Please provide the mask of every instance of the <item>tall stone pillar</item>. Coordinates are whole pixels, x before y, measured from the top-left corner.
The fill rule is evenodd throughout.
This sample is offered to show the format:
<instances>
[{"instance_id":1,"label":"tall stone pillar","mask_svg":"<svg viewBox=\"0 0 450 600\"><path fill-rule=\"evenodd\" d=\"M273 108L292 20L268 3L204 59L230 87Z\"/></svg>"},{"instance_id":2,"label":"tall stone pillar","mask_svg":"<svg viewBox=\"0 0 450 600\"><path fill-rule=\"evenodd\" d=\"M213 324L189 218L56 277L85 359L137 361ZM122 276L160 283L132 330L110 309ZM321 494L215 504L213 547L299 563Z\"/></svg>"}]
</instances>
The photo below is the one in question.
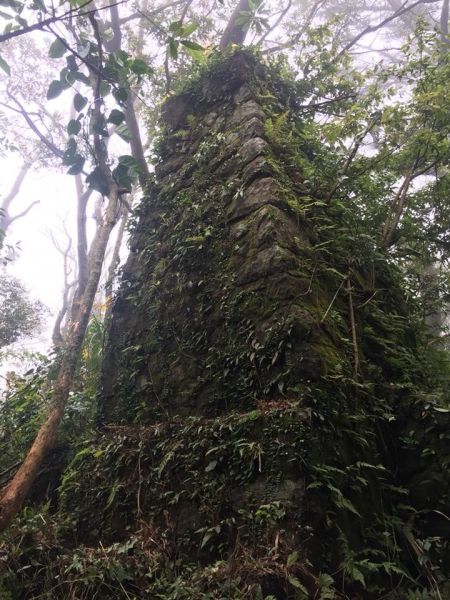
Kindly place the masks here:
<instances>
[{"instance_id":1,"label":"tall stone pillar","mask_svg":"<svg viewBox=\"0 0 450 600\"><path fill-rule=\"evenodd\" d=\"M216 414L232 409L253 407L256 401L293 395L289 389L305 379L316 378L343 361L337 357L335 343L320 322L336 289L322 291L310 246L312 228L306 217L310 200L301 168L290 159L277 130L293 118L295 102L288 89L276 90L264 68L251 55L239 51L187 90L165 102L155 184L139 210L138 222L131 238L131 252L114 309L104 365L101 413L106 422L136 420L145 422L171 414ZM308 162L309 147L297 147L298 159Z\"/></svg>"}]
</instances>

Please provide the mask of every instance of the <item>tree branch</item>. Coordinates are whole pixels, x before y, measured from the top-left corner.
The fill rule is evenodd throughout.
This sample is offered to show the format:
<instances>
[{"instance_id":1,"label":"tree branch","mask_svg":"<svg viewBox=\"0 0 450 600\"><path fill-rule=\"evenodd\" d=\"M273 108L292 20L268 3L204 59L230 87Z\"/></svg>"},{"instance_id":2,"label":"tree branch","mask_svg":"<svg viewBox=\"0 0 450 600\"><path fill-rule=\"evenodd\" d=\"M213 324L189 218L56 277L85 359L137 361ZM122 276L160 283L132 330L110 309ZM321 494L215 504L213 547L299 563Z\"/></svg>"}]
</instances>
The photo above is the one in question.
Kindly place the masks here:
<instances>
[{"instance_id":1,"label":"tree branch","mask_svg":"<svg viewBox=\"0 0 450 600\"><path fill-rule=\"evenodd\" d=\"M83 17L99 11L109 9L111 6L124 4L128 0L119 0L118 2L108 5L93 9L92 11L82 11L82 9L94 0L87 0L84 4L73 8L60 15L56 15L27 27L0 35L0 43L29 33L35 31L44 31L48 26L66 19L70 19L74 16Z\"/></svg>"},{"instance_id":2,"label":"tree branch","mask_svg":"<svg viewBox=\"0 0 450 600\"><path fill-rule=\"evenodd\" d=\"M45 136L39 129L30 117L26 110L18 99L15 97L8 91L7 93L9 98L18 106L18 109L15 109L8 105L2 102L0 104L11 110L20 114L24 119L30 128L44 145L54 154L59 158L63 158L64 152L58 148L52 141L45 137Z\"/></svg>"},{"instance_id":3,"label":"tree branch","mask_svg":"<svg viewBox=\"0 0 450 600\"><path fill-rule=\"evenodd\" d=\"M317 0L311 9L300 31L293 36L288 41L263 51L263 54L267 54L284 49L290 48L299 41L306 30L310 25L315 15L320 7L324 2L324 0Z\"/></svg>"},{"instance_id":4,"label":"tree branch","mask_svg":"<svg viewBox=\"0 0 450 600\"><path fill-rule=\"evenodd\" d=\"M367 27L345 45L335 58L335 62L345 53L358 43L363 37L380 29L392 21L410 11L421 4L429 4L437 2L439 0L418 0L408 7L407 4L408 0L406 0L399 9L378 23Z\"/></svg>"},{"instance_id":5,"label":"tree branch","mask_svg":"<svg viewBox=\"0 0 450 600\"><path fill-rule=\"evenodd\" d=\"M44 28L51 24L71 17L93 1L94 0L88 0L80 6L72 8L61 15L55 15L52 17L43 20L30 26L17 30L13 31L0 35L0 43L32 32L38 30L44 30Z\"/></svg>"},{"instance_id":6,"label":"tree branch","mask_svg":"<svg viewBox=\"0 0 450 600\"><path fill-rule=\"evenodd\" d=\"M290 9L292 5L292 0L288 0L288 4L287 4L286 8L281 11L279 16L273 25L269 28L267 30L260 39L256 43L257 46L261 45L270 33L276 29L280 24Z\"/></svg>"},{"instance_id":7,"label":"tree branch","mask_svg":"<svg viewBox=\"0 0 450 600\"><path fill-rule=\"evenodd\" d=\"M12 217L10 217L10 224L16 220L26 216L33 206L39 204L39 200L38 200L31 202L28 207L21 212Z\"/></svg>"},{"instance_id":8,"label":"tree branch","mask_svg":"<svg viewBox=\"0 0 450 600\"><path fill-rule=\"evenodd\" d=\"M20 191L21 187L26 176L28 172L31 167L31 163L27 162L21 166L19 173L16 178L8 194L4 198L1 205L1 209L7 213L11 203Z\"/></svg>"}]
</instances>

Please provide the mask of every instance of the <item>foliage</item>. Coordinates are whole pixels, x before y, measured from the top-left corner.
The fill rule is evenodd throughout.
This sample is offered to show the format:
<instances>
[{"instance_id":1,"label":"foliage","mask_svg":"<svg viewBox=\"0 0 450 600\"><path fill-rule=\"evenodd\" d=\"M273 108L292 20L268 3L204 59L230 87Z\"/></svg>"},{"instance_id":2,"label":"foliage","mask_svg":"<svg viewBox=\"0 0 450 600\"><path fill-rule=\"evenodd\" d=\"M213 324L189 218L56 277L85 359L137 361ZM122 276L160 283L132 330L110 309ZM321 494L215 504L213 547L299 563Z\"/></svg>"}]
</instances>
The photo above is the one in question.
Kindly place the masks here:
<instances>
[{"instance_id":1,"label":"foliage","mask_svg":"<svg viewBox=\"0 0 450 600\"><path fill-rule=\"evenodd\" d=\"M0 348L7 346L23 338L31 335L38 331L46 312L44 305L39 301L31 299L24 285L16 278L3 271L0 281L0 303L2 307L2 311L0 315Z\"/></svg>"},{"instance_id":2,"label":"foliage","mask_svg":"<svg viewBox=\"0 0 450 600\"><path fill-rule=\"evenodd\" d=\"M282 187L286 209L303 223L311 244L302 246L302 271L313 293L295 299L304 323L311 314L323 333L317 339L285 320L274 321L267 337L257 336L255 324L243 316L252 306L256 315L271 315L278 304L261 304L257 291L247 295L234 284L220 286L216 299L228 338L200 336L193 319L173 307L177 297L209 308L213 282L226 281L231 271L224 257L223 213L213 208L211 165L230 161L227 132L210 128L176 178L180 186L186 173L193 176L190 186L174 194L170 181L153 186L157 201L142 204L133 239L141 251L140 267L152 272L141 289L127 274L120 297L146 318L144 330L130 328L120 342L108 331L120 356L119 388L106 406L107 426L87 436L85 423L77 430L58 490L50 495L54 507L37 513L27 509L2 542L12 555L1 584L16 598L52 597L56 590L66 597L171 598L377 598L387 593L394 599L438 597L449 571L446 508L449 500L447 374L446 351L431 341L420 308L423 299L407 296L409 261L397 263L378 246L380 228L367 229L371 217L362 196L350 194L346 186L358 186L357 176L334 189L342 158L325 136L294 79L280 81L277 66L267 67L251 82L266 113L265 135L271 144L266 166ZM175 337L184 357L205 355L204 378L189 390L186 372L178 389L173 360L183 361L172 348ZM191 86L191 95L208 107L205 79L222 80L226 64L216 60ZM309 355L318 357L308 376L289 353L294 345L307 338ZM189 132L182 128L160 140L160 155L173 160L173 146L188 139ZM101 330L92 322L84 359L97 365ZM155 380L143 381L148 354L163 377L155 394ZM231 205L241 199L240 175L235 171L236 183L222 188ZM196 416L190 400L208 389L208 400ZM345 115L349 102L340 98L346 82L340 82L335 108ZM440 381L426 368L441 356ZM350 297L356 332L356 348L349 321ZM74 413L67 413L68 432L74 429ZM211 209L205 214L199 209L204 199ZM202 280L194 300L189 291ZM40 514L47 524L46 532L38 525ZM196 128L196 116L191 114L189 127ZM82 385L73 400L84 397ZM369 181L363 181L360 189L369 189ZM219 392L210 394L214 381ZM173 268L178 276L167 280ZM121 317L135 319L134 312Z\"/></svg>"},{"instance_id":3,"label":"foliage","mask_svg":"<svg viewBox=\"0 0 450 600\"><path fill-rule=\"evenodd\" d=\"M283 210L297 219L308 242L301 247L305 294L290 301L302 317L296 321L278 300L265 301L258 289L241 290L226 259L229 206L236 207L244 196L243 169L232 162L240 150L239 127L225 131L208 125L205 135L197 115L189 114L182 128L163 132L155 151L161 158L155 182L141 206L133 240L141 269L149 273L144 289L126 272L120 297L146 322L117 341L109 334L120 357L119 386L101 407L111 424L92 434L93 396L98 385L102 326L92 319L61 440L69 448L57 470L58 482L37 493L36 501L51 500L41 508L26 508L2 543L9 555L1 584L12 598L63 597L184 598L378 598L384 595L400 600L438 597L448 573L448 352L426 320L440 310L448 295L445 269L434 278L434 264L448 264L447 223L448 104L445 96L449 59L437 49L434 37L419 29L396 67L376 66L363 76L335 46L336 22L312 28L301 44L300 80L281 58L256 68L251 84L266 115L263 137L271 143L264 168L281 185ZM87 26L79 39L80 63L58 37L48 51L54 60L65 57L67 64L48 88L49 100L74 87L74 116L68 124L64 162L72 175L89 167L87 184L105 194L108 186L87 138L95 134L105 144L112 126L127 142L124 105L132 89L157 76L158 68L123 50L103 53ZM26 377L6 401L3 412L5 439L13 447L5 468L25 450L48 399L41 403L52 369ZM231 75L221 57L213 56L196 67L195 79L183 84L182 100L204 108L211 100L211 87ZM182 46L198 56L202 48L187 38L195 28L174 20L159 31L168 44L167 57L177 62ZM126 192L139 177L140 165L127 154L115 161L114 178ZM260 33L268 26L262 4L254 2L240 20ZM174 182L162 170L180 146L186 154ZM271 315L283 311L264 331L246 314ZM103 63L107 79L95 85L89 65ZM235 176L217 191L220 170L232 164ZM194 304L206 320L216 316L211 332L192 316ZM179 366L187 355L203 366L198 373ZM408 89L408 102L399 101L388 81ZM104 113L94 115L97 92L106 99Z\"/></svg>"},{"instance_id":4,"label":"foliage","mask_svg":"<svg viewBox=\"0 0 450 600\"><path fill-rule=\"evenodd\" d=\"M0 484L4 485L9 479L32 443L50 405L52 400L52 385L60 358L59 354L29 356L25 353L14 353L12 357L4 353L5 358L17 360L19 358L23 364L29 363L30 368L23 374L18 374L12 371L7 374L7 384L1 396L0 415L1 446L6 449L0 459ZM95 407L94 399L97 389L100 369L101 347L103 336L103 328L97 318L93 317L88 327L88 331L81 355L81 359L77 371L77 384L71 392L66 412L52 452L35 486L35 490L32 496L42 500L54 499L55 490L60 482L60 476L73 452L73 446L88 435L93 426Z\"/></svg>"}]
</instances>

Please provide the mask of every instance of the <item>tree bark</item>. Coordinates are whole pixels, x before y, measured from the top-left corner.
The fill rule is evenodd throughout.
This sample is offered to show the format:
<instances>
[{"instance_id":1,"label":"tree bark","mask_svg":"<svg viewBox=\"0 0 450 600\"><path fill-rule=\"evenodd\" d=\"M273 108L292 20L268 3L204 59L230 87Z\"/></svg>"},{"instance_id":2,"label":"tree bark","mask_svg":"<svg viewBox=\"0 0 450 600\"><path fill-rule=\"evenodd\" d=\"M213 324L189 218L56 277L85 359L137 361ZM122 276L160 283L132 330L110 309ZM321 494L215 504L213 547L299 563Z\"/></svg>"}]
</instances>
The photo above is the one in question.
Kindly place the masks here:
<instances>
[{"instance_id":1,"label":"tree bark","mask_svg":"<svg viewBox=\"0 0 450 600\"><path fill-rule=\"evenodd\" d=\"M224 50L228 45L233 44L241 45L245 40L246 35L248 31L248 26L236 23L243 12L249 12L250 8L249 4L249 0L239 0L237 5L231 16L223 34L219 46L219 50Z\"/></svg>"},{"instance_id":2,"label":"tree bark","mask_svg":"<svg viewBox=\"0 0 450 600\"><path fill-rule=\"evenodd\" d=\"M130 144L131 154L138 163L140 168L139 182L143 190L148 180L149 174L148 166L145 158L141 136L135 108L135 94L133 88L128 88L128 96L125 109L125 120L130 136ZM116 52L121 49L122 41L122 34L120 24L120 18L117 6L111 6L110 10L111 24L111 28L113 32L113 39L106 44L107 49L111 52ZM138 53L141 49L142 39L138 45Z\"/></svg>"},{"instance_id":3,"label":"tree bark","mask_svg":"<svg viewBox=\"0 0 450 600\"><path fill-rule=\"evenodd\" d=\"M441 43L445 46L449 46L449 24L448 26L449 18L449 0L443 0L440 17L440 35Z\"/></svg>"},{"instance_id":4,"label":"tree bark","mask_svg":"<svg viewBox=\"0 0 450 600\"><path fill-rule=\"evenodd\" d=\"M118 231L112 254L111 260L108 268L107 281L105 285L105 298L106 308L104 318L105 324L109 320L112 310L113 285L116 272L120 262L120 252L126 225L128 220L129 212L127 208L124 205L122 208Z\"/></svg>"},{"instance_id":5,"label":"tree bark","mask_svg":"<svg viewBox=\"0 0 450 600\"><path fill-rule=\"evenodd\" d=\"M71 275L73 276L71 263L75 262L71 258L72 240L67 231L65 231L68 239L66 248L62 248L52 234L51 238L56 249L62 255L63 259L64 286L63 290L62 303L61 307L56 317L52 333L52 341L55 348L61 348L63 345L65 336L62 331L62 324L71 305L70 293L77 281L70 281Z\"/></svg>"},{"instance_id":6,"label":"tree bark","mask_svg":"<svg viewBox=\"0 0 450 600\"><path fill-rule=\"evenodd\" d=\"M74 321L79 308L79 304L87 284L89 274L86 227L86 210L88 201L92 193L92 189L89 188L83 192L81 178L78 174L75 181L77 196L77 261L78 265L77 284L77 288L74 295L71 308L71 317Z\"/></svg>"}]
</instances>

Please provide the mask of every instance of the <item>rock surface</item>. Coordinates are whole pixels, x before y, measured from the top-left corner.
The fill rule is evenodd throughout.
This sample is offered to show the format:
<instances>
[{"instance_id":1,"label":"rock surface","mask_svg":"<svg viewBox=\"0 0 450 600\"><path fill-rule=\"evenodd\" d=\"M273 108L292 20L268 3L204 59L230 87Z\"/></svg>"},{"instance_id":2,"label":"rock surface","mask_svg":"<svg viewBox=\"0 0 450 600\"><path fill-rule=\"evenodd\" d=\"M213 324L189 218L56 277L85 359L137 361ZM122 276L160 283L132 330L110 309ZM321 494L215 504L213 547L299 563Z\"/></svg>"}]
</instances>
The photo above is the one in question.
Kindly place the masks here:
<instances>
[{"instance_id":1,"label":"rock surface","mask_svg":"<svg viewBox=\"0 0 450 600\"><path fill-rule=\"evenodd\" d=\"M144 421L165 414L216 414L234 407L248 408L256 399L272 397L292 382L286 372L286 358L293 348L309 347L308 359L300 355L296 376L317 377L322 373L321 357L315 354L312 341L318 336L317 302L309 286L311 266L307 253L309 245L309 228L288 202L295 194L287 173L271 144L267 131L261 84L254 74L261 68L247 56L238 52L231 60L232 77L222 78L217 74L199 86L167 101L163 111L166 134L161 143L161 160L156 168L157 182L141 207L139 221L131 241L132 253L125 267L122 286L114 307L104 367L101 411L103 421L110 422L134 420L137 412ZM294 329L284 325L298 314L299 303L302 307L302 322Z\"/></svg>"}]
</instances>

